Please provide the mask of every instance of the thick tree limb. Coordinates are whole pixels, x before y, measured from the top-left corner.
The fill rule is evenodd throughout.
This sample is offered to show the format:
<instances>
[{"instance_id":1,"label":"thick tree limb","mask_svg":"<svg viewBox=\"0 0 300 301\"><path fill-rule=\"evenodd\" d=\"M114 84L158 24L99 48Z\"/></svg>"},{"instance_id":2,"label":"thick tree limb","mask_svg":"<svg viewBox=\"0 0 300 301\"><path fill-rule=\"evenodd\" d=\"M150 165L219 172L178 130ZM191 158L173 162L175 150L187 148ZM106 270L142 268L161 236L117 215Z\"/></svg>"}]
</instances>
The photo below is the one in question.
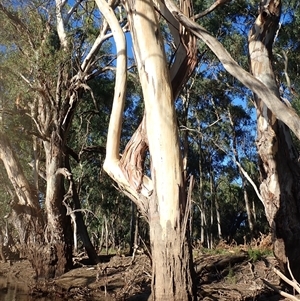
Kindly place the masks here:
<instances>
[{"instance_id":1,"label":"thick tree limb","mask_svg":"<svg viewBox=\"0 0 300 301\"><path fill-rule=\"evenodd\" d=\"M107 151L106 162L118 162L120 158L119 154L120 148L120 141L124 107L126 92L127 69L127 65L126 42L125 37L120 25L112 9L105 0L95 0L98 6L103 15L106 19L113 33L116 45L117 55L117 64L115 84L115 88L112 111L110 120L109 125L107 141Z\"/></svg>"},{"instance_id":2,"label":"thick tree limb","mask_svg":"<svg viewBox=\"0 0 300 301\"><path fill-rule=\"evenodd\" d=\"M273 91L267 87L259 80L243 69L231 56L224 47L217 39L210 35L208 31L201 26L184 15L174 3L172 0L166 0L165 2L167 7L177 20L205 43L217 57L223 65L226 70L243 84L250 89L260 97L266 105L273 113L276 117L278 119L285 123L294 133L300 140L300 118L294 110L288 107L277 97L275 95Z\"/></svg>"},{"instance_id":3,"label":"thick tree limb","mask_svg":"<svg viewBox=\"0 0 300 301\"><path fill-rule=\"evenodd\" d=\"M106 156L103 168L118 184L121 190L126 191L132 200L134 200L141 209L146 212L145 206L148 206L143 203L143 199L135 188L131 186L121 167L120 166L120 141L122 125L124 107L126 92L127 70L127 63L126 42L124 33L115 15L113 10L105 0L95 0L99 8L109 25L112 31L116 45L117 55L117 63L114 95L113 104L108 130L106 150Z\"/></svg>"},{"instance_id":4,"label":"thick tree limb","mask_svg":"<svg viewBox=\"0 0 300 301\"><path fill-rule=\"evenodd\" d=\"M65 5L66 1L58 0L56 0L56 15L57 27L57 31L59 38L61 44L63 49L66 50L68 45L67 37L66 35L63 16L62 11L63 6Z\"/></svg>"}]
</instances>

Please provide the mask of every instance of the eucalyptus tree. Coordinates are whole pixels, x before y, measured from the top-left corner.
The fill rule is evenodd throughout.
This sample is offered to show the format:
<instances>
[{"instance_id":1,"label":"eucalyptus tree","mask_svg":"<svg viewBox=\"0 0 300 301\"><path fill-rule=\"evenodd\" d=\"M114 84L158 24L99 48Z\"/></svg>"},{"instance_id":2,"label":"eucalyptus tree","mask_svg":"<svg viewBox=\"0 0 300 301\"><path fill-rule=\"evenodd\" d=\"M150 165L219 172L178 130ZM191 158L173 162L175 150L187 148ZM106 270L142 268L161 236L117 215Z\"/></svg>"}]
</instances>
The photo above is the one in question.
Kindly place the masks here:
<instances>
[{"instance_id":1,"label":"eucalyptus tree","mask_svg":"<svg viewBox=\"0 0 300 301\"><path fill-rule=\"evenodd\" d=\"M299 155L293 143L288 124L278 117L274 111L266 106L265 100L255 93L255 104L257 112L257 128L258 136L257 143L258 151L261 162L260 166L262 178L260 186L261 195L264 201L267 218L271 227L274 239L274 253L278 260L282 269L288 271L287 264L289 260L294 275L299 281L300 277L300 270L298 261L299 255L298 251L300 244L299 235L300 227L298 215L300 206L299 191L299 180L300 166L298 161ZM260 6L260 12L249 34L249 49L252 74L263 83L279 98L281 97L279 87L281 81L277 82L273 68L272 44L277 33L277 29L280 18L282 5L280 1L270 1ZM285 112L291 107L288 101L283 98L282 99L286 105ZM288 75L286 67L285 69L286 76ZM285 54L285 49L283 49L283 54Z\"/></svg>"},{"instance_id":2,"label":"eucalyptus tree","mask_svg":"<svg viewBox=\"0 0 300 301\"><path fill-rule=\"evenodd\" d=\"M22 174L17 156L8 157L9 140L5 140L5 133L1 134L1 146L6 155L0 155L13 186L21 212L30 216L36 221L40 221L41 226L44 222L47 227L40 226L40 241L36 240L36 250L32 249L32 257L35 261L38 276L50 277L60 275L71 267L72 243L70 224L70 218L67 211L68 199L74 197L74 181L66 160L70 150L67 145L69 131L76 108L86 90L93 97L91 90L87 84L89 80L99 75L108 61L112 63L113 59L102 59L106 56L99 50L110 37L107 22L102 24L95 13L95 4L88 2L78 1L68 5L66 1L56 1L47 2L41 1L29 2L21 1L14 5L9 1L0 1L2 58L1 75L2 79L19 90L10 96L10 103L16 101L17 113L22 113L30 119L30 128L25 128L36 139L41 157L34 157L33 164L34 180L38 173L45 181L45 191L38 187L33 194L28 179L20 178ZM36 212L30 212L29 208L34 208Z\"/></svg>"},{"instance_id":3,"label":"eucalyptus tree","mask_svg":"<svg viewBox=\"0 0 300 301\"><path fill-rule=\"evenodd\" d=\"M186 227L188 200L182 192L186 190L185 180L182 176L183 171L173 102L177 95L173 89L181 85L171 85L174 73L168 70L165 52L155 8L170 26L175 42L178 36L176 30L181 28L178 22L185 27L186 40L181 35L181 41L186 43L186 51L174 53L177 59L182 52L187 64L183 78L186 82L195 61L193 35L202 40L218 58L228 72L256 94L257 102L272 111L272 122L277 123L276 119L284 123L300 138L299 117L296 112L281 101L270 70L270 60L271 48L277 28L281 4L278 0L265 0L260 3L259 16L250 34L249 39L252 75L238 64L225 49L221 42L200 25L193 20L193 10L189 2L188 14L183 4L180 10L172 0L160 1L145 1L125 2L125 10L127 14L145 105L145 118L120 158L119 142L126 81L126 44L123 33L113 11L106 2L98 0L98 6L109 23L115 36L119 61L117 67L116 90L108 135L106 160L104 166L111 176L138 205L140 209L149 219L153 259L153 273L152 286L154 299L179 300L193 299L190 262L188 247L186 243ZM277 213L282 212L279 205L274 207L272 197L275 188L277 195L281 191L278 179L272 173L277 173L276 166L272 160L271 169L269 164L265 162L265 172L266 180L261 187L261 192L275 239L275 254L284 265L287 255L291 257L297 277L296 251L292 251L292 246L298 246L298 240L295 236L290 242L286 231L280 233L275 227ZM292 232L297 233L298 223L295 216L298 202L296 200L292 217L287 210L283 212L283 219L287 213L291 218L295 227ZM151 159L151 170L145 173L143 163L148 147ZM228 1L218 1L203 13L195 14L202 17ZM286 196L299 189L286 184L282 189L288 189ZM286 145L282 145L281 151L292 150L290 154L294 156L293 150ZM275 148L271 147L271 158L267 155L266 160L273 159ZM163 272L157 275L158 264ZM285 169L279 171L284 179ZM278 139L273 134L273 140L270 146ZM260 115L268 110L259 110ZM270 188L272 193L265 194ZM177 286L170 285L176 281ZM177 265L177 257L181 264ZM285 227L289 232L291 227ZM259 45L259 52L255 47ZM184 250L181 246L187 246ZM260 132L264 140L264 135Z\"/></svg>"}]
</instances>

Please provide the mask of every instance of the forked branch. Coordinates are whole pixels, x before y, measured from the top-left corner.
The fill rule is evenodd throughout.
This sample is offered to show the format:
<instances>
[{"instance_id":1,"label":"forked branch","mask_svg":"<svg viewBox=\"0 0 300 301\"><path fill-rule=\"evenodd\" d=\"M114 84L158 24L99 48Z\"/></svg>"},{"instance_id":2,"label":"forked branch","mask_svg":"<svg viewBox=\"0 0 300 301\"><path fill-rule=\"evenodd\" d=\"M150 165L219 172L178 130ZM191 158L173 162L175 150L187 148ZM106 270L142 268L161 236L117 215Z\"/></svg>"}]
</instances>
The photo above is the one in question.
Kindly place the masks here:
<instances>
[{"instance_id":1,"label":"forked branch","mask_svg":"<svg viewBox=\"0 0 300 301\"><path fill-rule=\"evenodd\" d=\"M105 0L95 0L98 6L110 27L116 44L117 57L116 70L115 87L112 110L108 130L106 150L106 156L103 168L118 184L121 190L123 190L132 200L136 202L139 207L142 211L146 211L147 203L144 198L140 195L140 191L128 180L131 179L131 175L126 175L121 167L120 158L120 142L123 116L126 92L127 72L127 63L126 42L124 33L113 10Z\"/></svg>"},{"instance_id":2,"label":"forked branch","mask_svg":"<svg viewBox=\"0 0 300 301\"><path fill-rule=\"evenodd\" d=\"M274 267L273 270L281 279L289 285L294 288L294 290L300 294L300 285L296 280L293 275L290 268L289 260L287 258L287 264L288 270L291 276L292 280L291 280L284 275L284 274ZM290 300L296 301L300 299L299 298L295 296L281 290L276 287L267 281L266 279L262 279L265 285L269 286L271 288L282 296L287 298Z\"/></svg>"}]
</instances>

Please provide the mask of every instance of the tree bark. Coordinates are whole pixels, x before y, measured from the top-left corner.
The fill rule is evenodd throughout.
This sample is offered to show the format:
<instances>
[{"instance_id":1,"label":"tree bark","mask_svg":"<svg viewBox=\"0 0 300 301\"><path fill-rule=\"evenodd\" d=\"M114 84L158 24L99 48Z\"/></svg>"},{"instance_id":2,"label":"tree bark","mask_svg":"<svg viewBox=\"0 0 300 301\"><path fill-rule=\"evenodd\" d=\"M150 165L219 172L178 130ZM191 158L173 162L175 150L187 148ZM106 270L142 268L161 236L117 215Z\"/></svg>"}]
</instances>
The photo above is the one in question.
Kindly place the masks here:
<instances>
[{"instance_id":1,"label":"tree bark","mask_svg":"<svg viewBox=\"0 0 300 301\"><path fill-rule=\"evenodd\" d=\"M18 233L21 245L26 245L34 243L41 242L43 234L43 220L40 207L39 206L38 197L27 180L25 176L22 168L8 139L6 135L0 131L0 159L3 163L10 181L14 189L16 196L12 201L12 212L9 219L13 224Z\"/></svg>"},{"instance_id":2,"label":"tree bark","mask_svg":"<svg viewBox=\"0 0 300 301\"><path fill-rule=\"evenodd\" d=\"M287 271L287 261L288 259L294 276L299 282L300 278L299 252L300 248L300 224L299 220L300 202L299 196L300 186L299 182L300 172L297 154L293 145L290 132L286 125L277 119L258 95L255 95L255 99L257 112L257 127L258 133L257 144L260 160L261 182L260 189L264 204L267 218L271 228L274 246L274 253L279 262L281 269ZM249 51L251 63L251 71L253 75L267 86L278 98L280 97L278 88L272 67L272 45L276 32L280 16L281 8L281 2L278 0L265 0L261 2L259 14L249 34Z\"/></svg>"},{"instance_id":3,"label":"tree bark","mask_svg":"<svg viewBox=\"0 0 300 301\"><path fill-rule=\"evenodd\" d=\"M63 158L64 151L62 147L62 135L53 130L50 141L44 141L44 148L46 156L46 172L47 186L46 191L45 206L47 217L47 228L46 237L49 248L51 248L55 254L54 275L49 275L49 277L58 276L69 270L72 266L72 234L70 217L66 215L66 209L63 205L64 189L64 179L63 174L59 171L64 167Z\"/></svg>"},{"instance_id":4,"label":"tree bark","mask_svg":"<svg viewBox=\"0 0 300 301\"><path fill-rule=\"evenodd\" d=\"M132 201L131 208L131 213L130 232L130 254L131 256L134 252L135 247L136 247L138 231L138 220L136 204L133 202Z\"/></svg>"},{"instance_id":5,"label":"tree bark","mask_svg":"<svg viewBox=\"0 0 300 301\"><path fill-rule=\"evenodd\" d=\"M149 204L149 212L150 238L152 253L152 300L191 300L196 299L193 278L193 266L190 246L186 234L187 230L184 226L184 220L187 216L185 186L183 179L183 169L179 143L179 139L170 78L157 17L151 0L145 1L138 0L133 3L127 3L128 16L138 70L143 92L145 106L147 134L152 165L151 172L153 184L153 191Z\"/></svg>"},{"instance_id":6,"label":"tree bark","mask_svg":"<svg viewBox=\"0 0 300 301\"><path fill-rule=\"evenodd\" d=\"M126 1L125 6L128 16L137 66L142 87L145 106L144 129L142 125L140 142L148 144L151 158L151 179L143 174L144 165L141 170L137 168L146 148L136 142L137 147L141 146L140 151L125 153L130 154L126 162L133 160L125 167L125 163L120 161L119 144L123 114L126 73L126 47L123 33L118 21L106 1L96 0L99 7L112 29L117 46L118 55L115 93L107 140L107 152L104 167L109 174L132 199L148 219L150 228L150 241L152 249L153 270L152 281L152 300L196 300L196 289L190 244L187 228L188 212L186 204L185 183L183 177L183 169L174 104L174 98L157 16L151 0ZM142 138L146 132L147 142ZM189 63L184 69L188 70ZM128 168L133 165L134 169Z\"/></svg>"}]
</instances>

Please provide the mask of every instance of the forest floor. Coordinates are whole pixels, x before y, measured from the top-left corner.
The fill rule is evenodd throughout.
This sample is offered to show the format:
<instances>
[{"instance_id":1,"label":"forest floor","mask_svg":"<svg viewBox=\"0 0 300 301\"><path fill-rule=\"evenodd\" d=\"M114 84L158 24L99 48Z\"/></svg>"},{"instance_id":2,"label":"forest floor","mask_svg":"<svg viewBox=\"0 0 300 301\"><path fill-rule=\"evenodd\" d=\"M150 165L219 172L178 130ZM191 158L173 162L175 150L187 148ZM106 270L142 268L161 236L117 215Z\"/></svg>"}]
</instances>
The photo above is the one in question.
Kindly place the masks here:
<instances>
[{"instance_id":1,"label":"forest floor","mask_svg":"<svg viewBox=\"0 0 300 301\"><path fill-rule=\"evenodd\" d=\"M151 268L150 259L144 253L134 257L124 256L100 256L101 263L96 266L89 265L86 259L81 259L76 262L75 268L55 280L38 282L34 280L35 273L27 260L11 260L5 263L0 262L0 278L9 277L10 282L19 282L31 294L36 297L51 296L68 300L119 300L140 301L147 300L150 294L151 276ZM195 253L195 266L198 277L198 290L199 300L209 301L242 300L248 301L261 300L275 301L282 300L287 300L264 284L265 279L279 289L281 281L273 269L276 264L276 260L271 254L261 250L248 247L248 249L235 247L218 248L213 252L204 251L200 249ZM5 289L4 284L0 282L0 292Z\"/></svg>"}]
</instances>

